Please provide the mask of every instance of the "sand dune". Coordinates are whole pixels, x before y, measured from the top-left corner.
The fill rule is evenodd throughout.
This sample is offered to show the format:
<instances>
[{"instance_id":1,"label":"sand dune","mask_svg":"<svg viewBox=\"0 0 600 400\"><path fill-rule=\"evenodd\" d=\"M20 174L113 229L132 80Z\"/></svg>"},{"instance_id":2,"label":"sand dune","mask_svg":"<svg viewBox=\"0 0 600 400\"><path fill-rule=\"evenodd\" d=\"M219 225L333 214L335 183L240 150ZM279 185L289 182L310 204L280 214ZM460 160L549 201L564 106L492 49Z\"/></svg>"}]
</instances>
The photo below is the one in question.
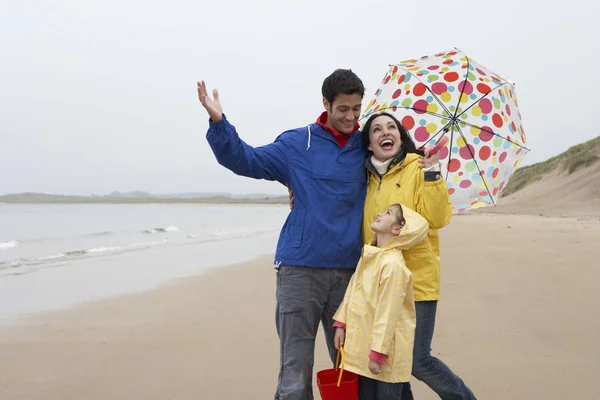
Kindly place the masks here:
<instances>
[{"instance_id":1,"label":"sand dune","mask_svg":"<svg viewBox=\"0 0 600 400\"><path fill-rule=\"evenodd\" d=\"M592 217L600 215L600 137L570 148L565 152L544 162L517 170L506 189L507 193L511 192L516 183L528 181L523 188L500 199L497 207L481 209L479 213L508 213L559 216ZM536 180L531 177L537 177L542 179Z\"/></svg>"},{"instance_id":2,"label":"sand dune","mask_svg":"<svg viewBox=\"0 0 600 400\"><path fill-rule=\"evenodd\" d=\"M498 207L481 209L479 213L504 213L527 214L556 216L593 217L600 215L600 165L593 165L569 175L564 172L553 172L536 182L515 193L500 199Z\"/></svg>"}]
</instances>

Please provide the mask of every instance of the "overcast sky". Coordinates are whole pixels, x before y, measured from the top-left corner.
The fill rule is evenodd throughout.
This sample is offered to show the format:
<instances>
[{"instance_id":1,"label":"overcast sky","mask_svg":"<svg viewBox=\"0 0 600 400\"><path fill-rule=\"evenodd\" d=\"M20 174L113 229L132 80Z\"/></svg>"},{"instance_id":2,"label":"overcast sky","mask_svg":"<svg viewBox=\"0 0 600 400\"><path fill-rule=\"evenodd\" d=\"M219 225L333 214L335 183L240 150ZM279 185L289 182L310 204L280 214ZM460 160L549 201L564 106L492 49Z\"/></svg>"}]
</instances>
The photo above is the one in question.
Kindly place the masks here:
<instances>
[{"instance_id":1,"label":"overcast sky","mask_svg":"<svg viewBox=\"0 0 600 400\"><path fill-rule=\"evenodd\" d=\"M366 105L386 73L388 64L457 47L482 65L515 82L529 148L525 164L542 161L573 145L600 135L597 122L600 90L599 2L574 0L568 2L517 0L498 2L432 0L425 2L390 1L374 2L346 0L271 1L267 0L90 1L82 0L37 1L0 0L0 194L28 191L81 194L144 190L158 193L202 191L285 193L280 184L239 177L218 165L204 137L208 126L206 113L196 99L196 80L205 79L210 89L218 87L225 113L247 143L254 145L270 143L281 131L313 122L322 110L320 89L323 79L336 68L352 68L367 86Z\"/></svg>"}]
</instances>

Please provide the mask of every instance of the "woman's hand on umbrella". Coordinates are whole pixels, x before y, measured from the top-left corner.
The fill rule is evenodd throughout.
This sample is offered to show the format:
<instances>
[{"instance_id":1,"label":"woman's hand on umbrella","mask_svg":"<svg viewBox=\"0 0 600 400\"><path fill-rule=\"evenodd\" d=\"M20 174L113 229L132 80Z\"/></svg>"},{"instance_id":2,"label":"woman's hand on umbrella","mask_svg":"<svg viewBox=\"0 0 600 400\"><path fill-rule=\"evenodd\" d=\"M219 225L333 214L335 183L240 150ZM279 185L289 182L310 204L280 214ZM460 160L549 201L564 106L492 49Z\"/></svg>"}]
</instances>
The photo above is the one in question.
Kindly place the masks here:
<instances>
[{"instance_id":1,"label":"woman's hand on umbrella","mask_svg":"<svg viewBox=\"0 0 600 400\"><path fill-rule=\"evenodd\" d=\"M211 99L207 92L205 81L197 82L198 97L202 105L208 113L210 118L213 122L219 122L222 118L222 107L219 101L219 97L218 92L215 88L213 91L213 95L214 99Z\"/></svg>"},{"instance_id":2,"label":"woman's hand on umbrella","mask_svg":"<svg viewBox=\"0 0 600 400\"><path fill-rule=\"evenodd\" d=\"M419 159L420 168L423 169L429 168L435 165L439 162L439 153L436 153L432 155L429 155L429 151L432 147L429 147L425 149L425 155L423 158Z\"/></svg>"}]
</instances>

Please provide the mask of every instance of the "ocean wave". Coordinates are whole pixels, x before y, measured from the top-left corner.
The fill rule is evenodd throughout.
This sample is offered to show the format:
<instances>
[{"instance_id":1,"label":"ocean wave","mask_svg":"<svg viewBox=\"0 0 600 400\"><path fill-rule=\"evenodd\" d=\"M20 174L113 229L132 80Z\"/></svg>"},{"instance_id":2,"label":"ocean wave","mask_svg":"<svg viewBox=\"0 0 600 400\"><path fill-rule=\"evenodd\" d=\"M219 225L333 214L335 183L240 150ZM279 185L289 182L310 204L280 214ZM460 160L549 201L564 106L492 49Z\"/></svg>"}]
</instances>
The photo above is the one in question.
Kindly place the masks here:
<instances>
[{"instance_id":1,"label":"ocean wave","mask_svg":"<svg viewBox=\"0 0 600 400\"><path fill-rule=\"evenodd\" d=\"M46 261L60 259L66 257L66 254L60 253L56 254L43 257L39 257L38 260L42 261Z\"/></svg>"},{"instance_id":2,"label":"ocean wave","mask_svg":"<svg viewBox=\"0 0 600 400\"><path fill-rule=\"evenodd\" d=\"M113 235L117 232L107 231L100 232L90 233L71 235L63 236L48 236L42 237L24 238L20 239L20 244L34 244L46 242L54 242L77 238L103 237L106 236Z\"/></svg>"},{"instance_id":3,"label":"ocean wave","mask_svg":"<svg viewBox=\"0 0 600 400\"><path fill-rule=\"evenodd\" d=\"M89 236L105 236L114 234L114 232L108 231L105 231L101 232L93 233L86 235Z\"/></svg>"},{"instance_id":4,"label":"ocean wave","mask_svg":"<svg viewBox=\"0 0 600 400\"><path fill-rule=\"evenodd\" d=\"M266 229L262 230L246 229L233 230L231 231L223 230L213 231L209 236L199 237L192 235L187 236L188 239L193 239L188 242L177 244L180 246L187 246L191 245L225 241L244 239L256 236L259 236L276 232L280 230L279 228L275 229Z\"/></svg>"},{"instance_id":5,"label":"ocean wave","mask_svg":"<svg viewBox=\"0 0 600 400\"><path fill-rule=\"evenodd\" d=\"M18 267L22 265L24 260L26 259L19 258L18 259L14 259L6 261L0 261L0 270Z\"/></svg>"},{"instance_id":6,"label":"ocean wave","mask_svg":"<svg viewBox=\"0 0 600 400\"><path fill-rule=\"evenodd\" d=\"M153 234L170 232L174 232L179 231L179 228L175 226L168 226L170 227L162 228L156 228L148 230L144 230L143 233L148 234Z\"/></svg>"},{"instance_id":7,"label":"ocean wave","mask_svg":"<svg viewBox=\"0 0 600 400\"><path fill-rule=\"evenodd\" d=\"M164 240L149 242L142 242L119 246L105 246L101 247L75 251L66 253L67 256L76 256L97 254L115 252L126 251L134 249L145 248L155 245L167 242L169 239L162 239Z\"/></svg>"},{"instance_id":8,"label":"ocean wave","mask_svg":"<svg viewBox=\"0 0 600 400\"><path fill-rule=\"evenodd\" d=\"M9 240L11 241L1 242L0 243L0 250L3 249L8 249L13 248L19 246L19 242L15 240Z\"/></svg>"},{"instance_id":9,"label":"ocean wave","mask_svg":"<svg viewBox=\"0 0 600 400\"><path fill-rule=\"evenodd\" d=\"M73 257L80 256L84 255L88 253L88 250L73 250L75 251L70 251L65 253L65 256L68 257Z\"/></svg>"},{"instance_id":10,"label":"ocean wave","mask_svg":"<svg viewBox=\"0 0 600 400\"><path fill-rule=\"evenodd\" d=\"M137 250L149 247L167 242L169 240L167 239L157 241L134 243L121 246L109 246L94 248L69 251L62 253L58 253L46 256L34 258L21 258L0 262L0 270L12 269L27 266L37 266L45 264L50 264L63 261L95 256L112 254Z\"/></svg>"}]
</instances>

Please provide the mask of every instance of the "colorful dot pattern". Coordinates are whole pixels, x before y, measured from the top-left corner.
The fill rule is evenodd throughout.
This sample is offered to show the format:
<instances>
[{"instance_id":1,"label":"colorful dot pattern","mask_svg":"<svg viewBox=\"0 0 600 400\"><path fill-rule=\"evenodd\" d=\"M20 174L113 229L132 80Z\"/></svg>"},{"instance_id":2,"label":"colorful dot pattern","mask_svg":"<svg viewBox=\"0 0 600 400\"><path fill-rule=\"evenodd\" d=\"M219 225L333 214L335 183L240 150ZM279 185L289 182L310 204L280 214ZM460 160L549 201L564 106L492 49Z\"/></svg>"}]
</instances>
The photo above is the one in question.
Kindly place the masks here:
<instances>
[{"instance_id":1,"label":"colorful dot pattern","mask_svg":"<svg viewBox=\"0 0 600 400\"><path fill-rule=\"evenodd\" d=\"M384 112L393 113L408 131L418 147L433 145L446 135L450 139L439 154L455 213L495 204L502 191L515 170L522 162L528 151L514 84L490 71L465 55L459 49L404 61L390 67L361 118L362 125L373 113Z\"/></svg>"}]
</instances>

